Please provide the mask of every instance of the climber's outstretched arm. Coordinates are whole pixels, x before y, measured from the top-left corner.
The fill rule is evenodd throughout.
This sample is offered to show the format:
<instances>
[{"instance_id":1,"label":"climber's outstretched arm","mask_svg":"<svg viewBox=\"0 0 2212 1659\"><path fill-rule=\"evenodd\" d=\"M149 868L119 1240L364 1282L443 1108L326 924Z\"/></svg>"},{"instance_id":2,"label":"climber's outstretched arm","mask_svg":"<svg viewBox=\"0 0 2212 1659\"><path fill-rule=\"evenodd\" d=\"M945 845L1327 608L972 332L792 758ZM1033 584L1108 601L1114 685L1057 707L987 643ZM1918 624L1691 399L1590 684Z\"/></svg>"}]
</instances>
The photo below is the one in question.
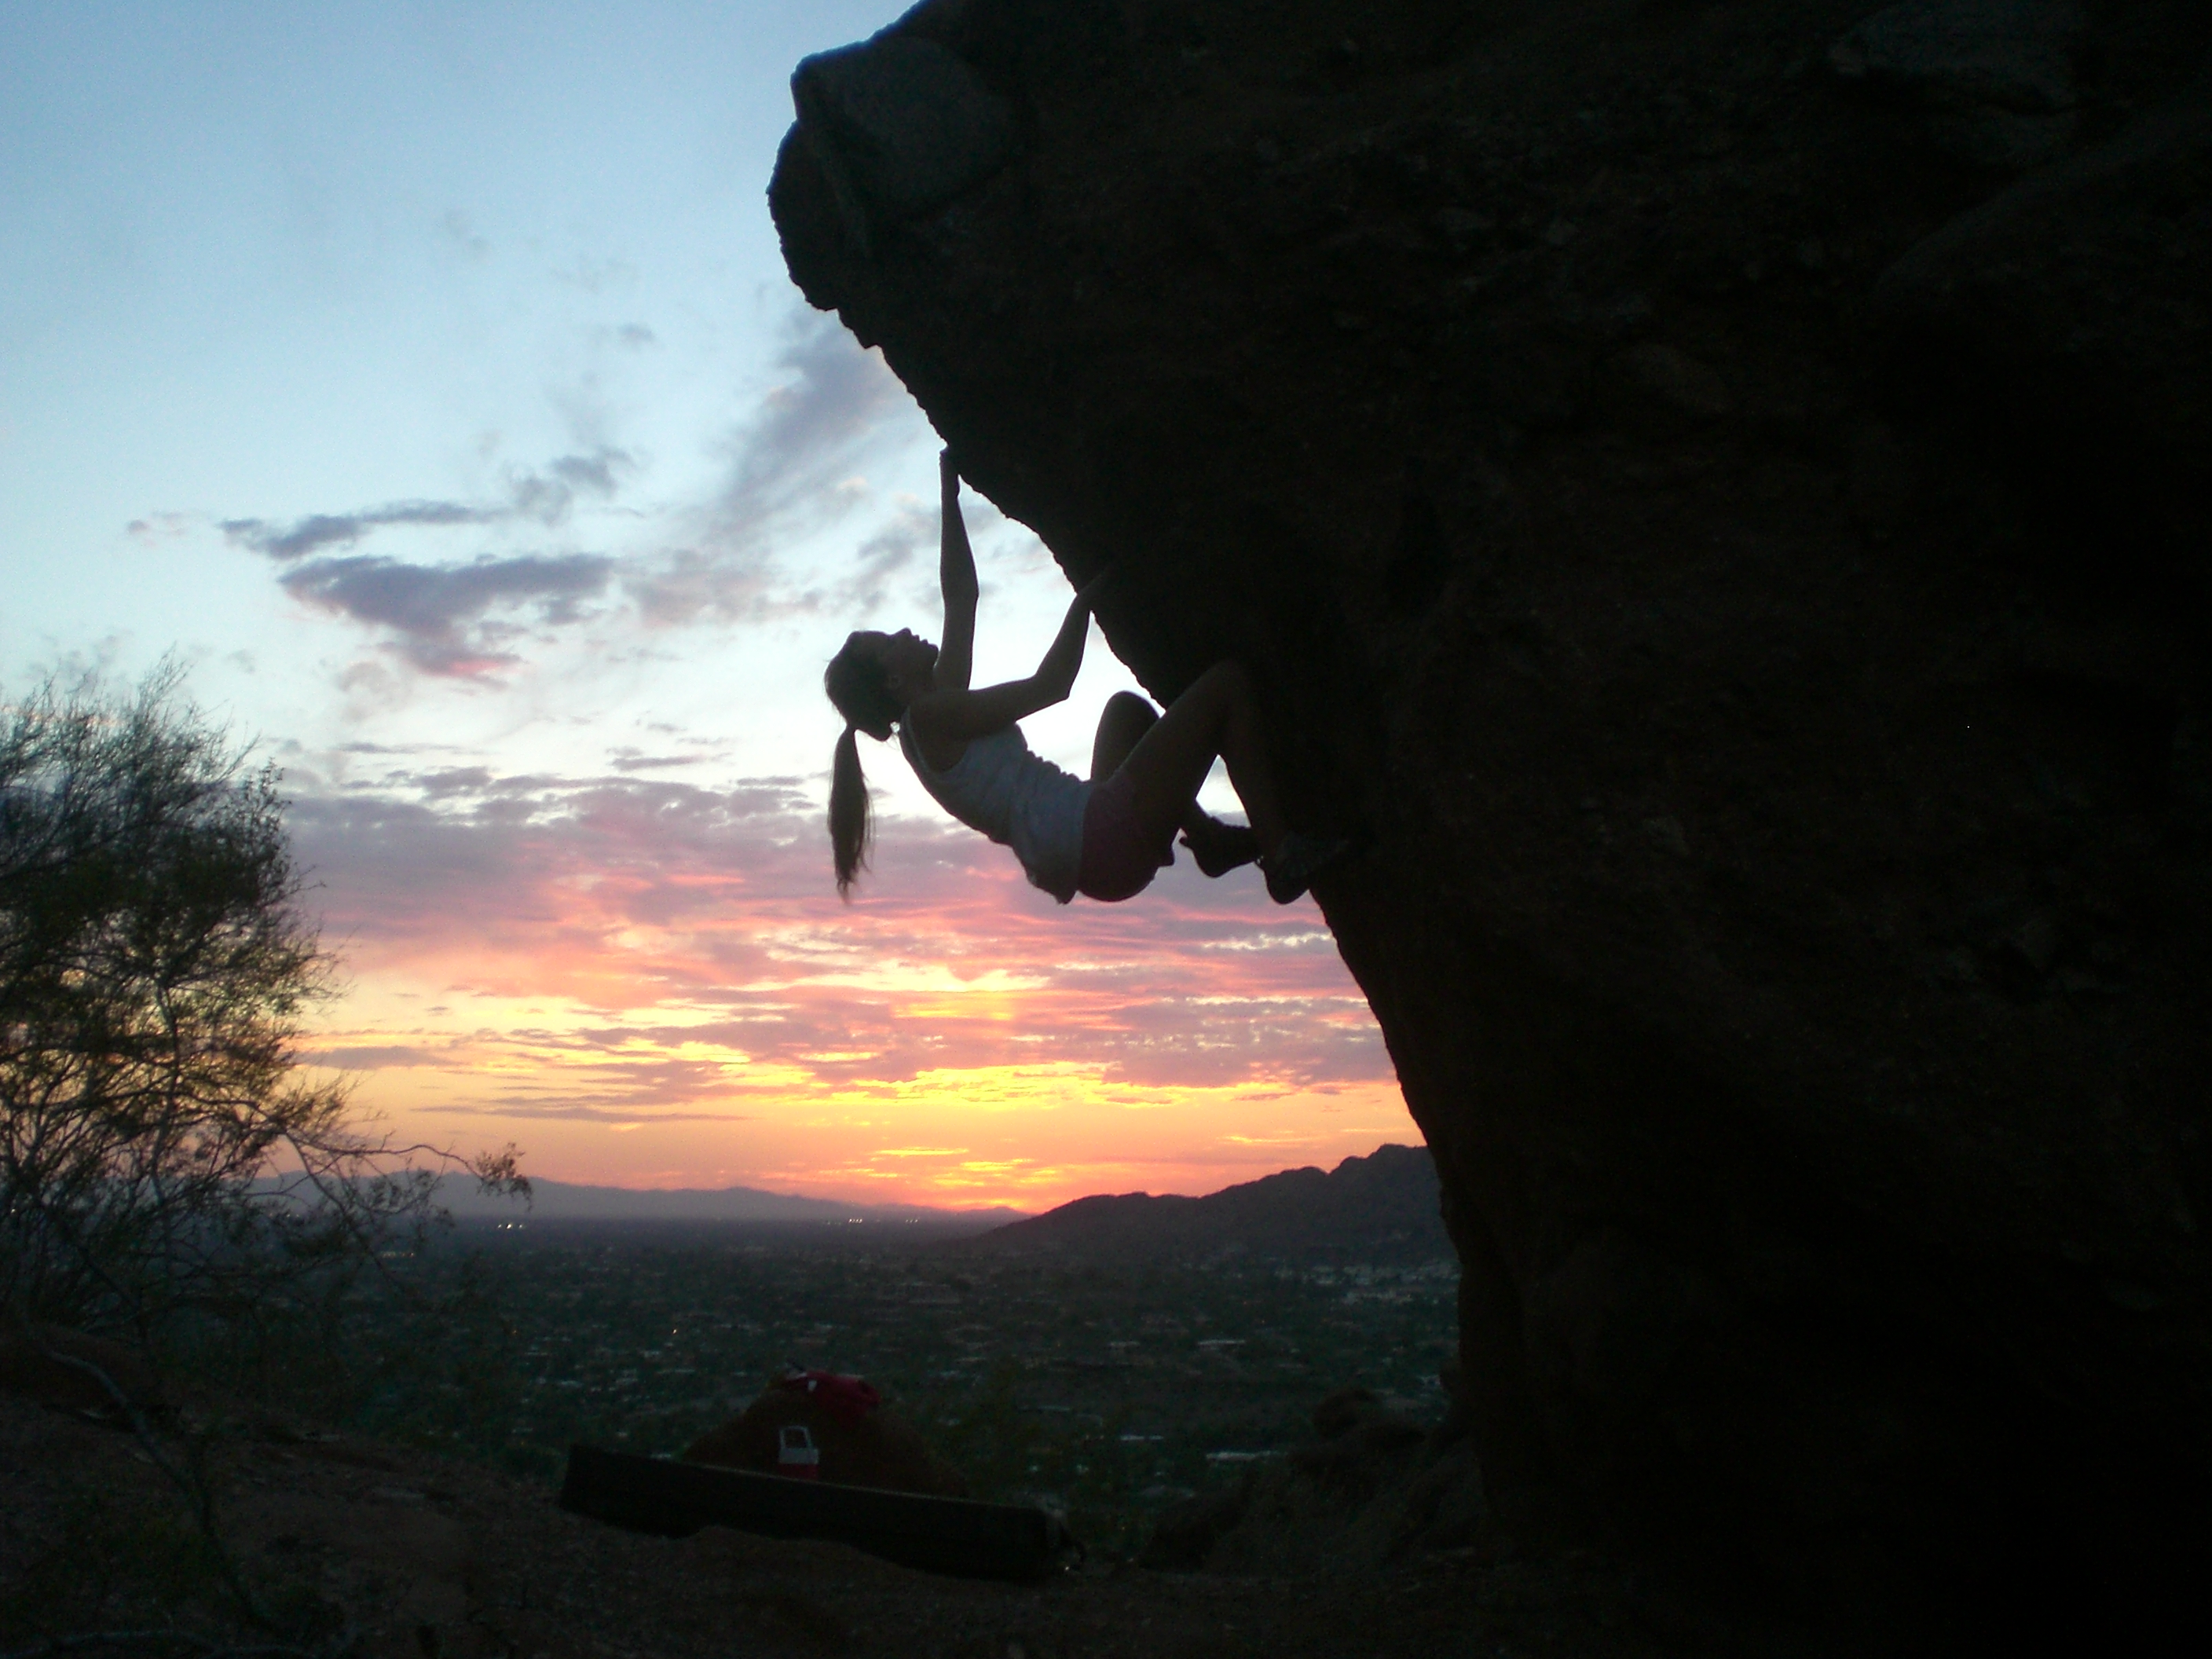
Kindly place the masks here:
<instances>
[{"instance_id":1,"label":"climber's outstretched arm","mask_svg":"<svg viewBox=\"0 0 2212 1659\"><path fill-rule=\"evenodd\" d=\"M947 688L940 680L939 688L910 700L907 712L919 735L930 741L947 743L989 735L1029 715L1066 699L1081 667L1091 613L1088 590L1074 597L1054 641L1032 676L976 690Z\"/></svg>"},{"instance_id":2,"label":"climber's outstretched arm","mask_svg":"<svg viewBox=\"0 0 2212 1659\"><path fill-rule=\"evenodd\" d=\"M972 553L959 504L960 479L949 450L940 453L941 514L940 581L945 611L933 682L939 690L965 691L970 684L974 635L980 588Z\"/></svg>"}]
</instances>

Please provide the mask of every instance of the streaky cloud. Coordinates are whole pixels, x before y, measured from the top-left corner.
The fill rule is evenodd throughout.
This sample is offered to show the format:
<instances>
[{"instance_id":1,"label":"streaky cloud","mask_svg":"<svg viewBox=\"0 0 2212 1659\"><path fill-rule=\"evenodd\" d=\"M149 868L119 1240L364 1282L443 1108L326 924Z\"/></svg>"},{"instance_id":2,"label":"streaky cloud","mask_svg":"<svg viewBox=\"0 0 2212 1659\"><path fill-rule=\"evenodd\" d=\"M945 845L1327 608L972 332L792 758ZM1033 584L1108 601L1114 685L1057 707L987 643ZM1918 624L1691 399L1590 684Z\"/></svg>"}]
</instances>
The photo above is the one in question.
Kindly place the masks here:
<instances>
[{"instance_id":1,"label":"streaky cloud","mask_svg":"<svg viewBox=\"0 0 2212 1659\"><path fill-rule=\"evenodd\" d=\"M938 538L937 517L904 509L859 545L854 556L857 566L840 585L833 605L838 612L864 617L872 613L884 599L886 584L899 572L914 564L916 553Z\"/></svg>"},{"instance_id":2,"label":"streaky cloud","mask_svg":"<svg viewBox=\"0 0 2212 1659\"><path fill-rule=\"evenodd\" d=\"M1319 1089L1387 1079L1390 1068L1370 1014L1311 913L1269 906L1255 876L1209 883L1180 865L1131 905L1059 908L1028 888L1006 855L967 832L899 816L883 823L875 879L851 908L836 901L815 799L793 781L756 781L726 790L632 776L564 780L450 768L404 775L376 791L303 797L294 807L295 837L321 877L331 923L363 967L452 987L452 995L565 1001L569 1012L555 1026L477 1038L449 1069L471 1075L494 1050L509 1055L486 1076L545 1075L562 1099L611 1109L783 1101L818 1091L897 1090L930 1074L1072 1066L1117 1088Z\"/></svg>"},{"instance_id":3,"label":"streaky cloud","mask_svg":"<svg viewBox=\"0 0 2212 1659\"><path fill-rule=\"evenodd\" d=\"M641 615L649 622L677 625L702 617L756 617L819 609L820 595L788 590L770 566L773 546L844 514L865 499L865 492L848 486L867 459L926 430L921 413L878 351L862 348L836 320L797 308L776 365L785 376L731 441L729 465L722 489L698 516L696 538L639 566L625 583Z\"/></svg>"},{"instance_id":4,"label":"streaky cloud","mask_svg":"<svg viewBox=\"0 0 2212 1659\"><path fill-rule=\"evenodd\" d=\"M749 1115L720 1112L673 1111L658 1109L638 1110L562 1102L539 1105L501 1103L496 1104L453 1103L425 1106L416 1109L428 1116L492 1117L530 1121L566 1121L628 1126L686 1122L736 1123L752 1121Z\"/></svg>"},{"instance_id":5,"label":"streaky cloud","mask_svg":"<svg viewBox=\"0 0 2212 1659\"><path fill-rule=\"evenodd\" d=\"M287 592L302 602L391 632L402 658L423 673L452 677L481 676L516 660L501 644L507 629L489 619L494 610L534 607L539 622L554 626L577 619L582 603L605 589L614 561L599 554L562 554L482 559L466 565L429 566L364 554L313 560L288 570L279 580Z\"/></svg>"},{"instance_id":6,"label":"streaky cloud","mask_svg":"<svg viewBox=\"0 0 2212 1659\"><path fill-rule=\"evenodd\" d=\"M296 1057L304 1064L341 1070L361 1071L437 1066L449 1062L452 1055L415 1046L359 1044L304 1049Z\"/></svg>"},{"instance_id":7,"label":"streaky cloud","mask_svg":"<svg viewBox=\"0 0 2212 1659\"><path fill-rule=\"evenodd\" d=\"M377 531L486 526L526 521L552 526L568 518L578 494L611 499L636 464L629 451L604 443L589 452L557 456L541 471L518 468L507 476L507 501L495 506L416 498L344 513L315 513L285 523L252 517L221 520L220 528L229 541L283 566L277 580L294 598L390 634L399 659L423 673L450 677L483 676L516 660L503 644L515 630L489 620L494 610L528 606L539 626L560 626L580 617L579 603L605 590L614 562L609 556L585 553L486 555L467 562L425 563L350 550Z\"/></svg>"},{"instance_id":8,"label":"streaky cloud","mask_svg":"<svg viewBox=\"0 0 2212 1659\"><path fill-rule=\"evenodd\" d=\"M374 530L393 526L446 526L488 524L509 515L508 509L475 507L448 501L410 501L345 514L313 514L282 526L258 518L225 520L219 526L231 542L285 563L332 546L351 546Z\"/></svg>"},{"instance_id":9,"label":"streaky cloud","mask_svg":"<svg viewBox=\"0 0 2212 1659\"><path fill-rule=\"evenodd\" d=\"M777 363L793 377L773 391L738 445L720 505L725 514L739 527L834 487L888 421L902 413L919 413L877 350L861 348L838 320L806 313L795 324Z\"/></svg>"},{"instance_id":10,"label":"streaky cloud","mask_svg":"<svg viewBox=\"0 0 2212 1659\"><path fill-rule=\"evenodd\" d=\"M682 755L648 755L632 750L620 750L612 755L609 763L617 772L629 773L682 768L702 764L713 757L702 753Z\"/></svg>"},{"instance_id":11,"label":"streaky cloud","mask_svg":"<svg viewBox=\"0 0 2212 1659\"><path fill-rule=\"evenodd\" d=\"M548 470L572 488L586 490L600 496L611 496L617 489L621 475L635 467L634 459L624 450L604 446L588 455L562 456L550 463Z\"/></svg>"}]
</instances>

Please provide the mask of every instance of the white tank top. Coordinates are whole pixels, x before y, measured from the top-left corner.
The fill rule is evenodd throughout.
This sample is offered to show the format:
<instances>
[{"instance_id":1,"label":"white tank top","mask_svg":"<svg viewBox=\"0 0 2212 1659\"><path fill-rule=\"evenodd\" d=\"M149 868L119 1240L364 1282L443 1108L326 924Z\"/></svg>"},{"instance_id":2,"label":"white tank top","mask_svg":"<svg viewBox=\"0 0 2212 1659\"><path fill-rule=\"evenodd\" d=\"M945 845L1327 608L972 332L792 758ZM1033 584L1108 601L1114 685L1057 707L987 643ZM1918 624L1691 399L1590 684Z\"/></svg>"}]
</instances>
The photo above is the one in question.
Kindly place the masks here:
<instances>
[{"instance_id":1,"label":"white tank top","mask_svg":"<svg viewBox=\"0 0 2212 1659\"><path fill-rule=\"evenodd\" d=\"M1082 856L1082 826L1091 785L1032 753L1017 724L967 743L960 761L941 772L932 769L904 722L898 730L902 750L927 791L957 819L1015 852L1030 882L1066 904L1076 892Z\"/></svg>"}]
</instances>

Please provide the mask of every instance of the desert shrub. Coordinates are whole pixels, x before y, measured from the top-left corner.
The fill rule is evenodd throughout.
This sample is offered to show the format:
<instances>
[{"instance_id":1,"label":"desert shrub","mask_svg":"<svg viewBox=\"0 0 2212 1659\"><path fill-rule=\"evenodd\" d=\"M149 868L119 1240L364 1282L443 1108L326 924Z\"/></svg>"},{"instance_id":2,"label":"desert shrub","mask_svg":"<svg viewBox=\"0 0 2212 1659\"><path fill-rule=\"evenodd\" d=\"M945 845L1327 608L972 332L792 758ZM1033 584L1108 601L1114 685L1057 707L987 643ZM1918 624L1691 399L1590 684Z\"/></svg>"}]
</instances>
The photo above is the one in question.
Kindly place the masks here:
<instances>
[{"instance_id":1,"label":"desert shrub","mask_svg":"<svg viewBox=\"0 0 2212 1659\"><path fill-rule=\"evenodd\" d=\"M193 1321L247 1322L307 1295L309 1282L372 1268L398 1233L427 1224L436 1177L417 1165L427 1149L396 1146L358 1126L342 1085L300 1080L295 1061L305 1018L335 988L284 833L278 779L185 700L173 670L162 669L132 694L43 685L0 717L0 1305L20 1329L33 1321L127 1332L143 1342ZM489 1179L514 1182L512 1152L482 1163Z\"/></svg>"},{"instance_id":2,"label":"desert shrub","mask_svg":"<svg viewBox=\"0 0 2212 1659\"><path fill-rule=\"evenodd\" d=\"M41 1634L31 1654L162 1645L219 1652L251 1631L247 1650L332 1659L349 1644L319 1595L242 1564L227 1541L208 1457L215 1419L149 1422L148 1404L54 1334L66 1326L123 1338L155 1377L167 1364L221 1387L278 1371L345 1381L341 1332L365 1294L403 1304L420 1322L451 1310L452 1300L412 1285L445 1154L369 1133L339 1085L302 1078L296 1061L307 1018L337 989L284 832L277 774L206 720L165 668L131 694L44 685L0 714L0 1341L95 1378L163 1475L177 1507L96 1504L48 1530L51 1567L10 1581L0 1618ZM511 1148L473 1164L485 1183L526 1192ZM118 1636L100 1626L143 1617L150 1622Z\"/></svg>"}]
</instances>

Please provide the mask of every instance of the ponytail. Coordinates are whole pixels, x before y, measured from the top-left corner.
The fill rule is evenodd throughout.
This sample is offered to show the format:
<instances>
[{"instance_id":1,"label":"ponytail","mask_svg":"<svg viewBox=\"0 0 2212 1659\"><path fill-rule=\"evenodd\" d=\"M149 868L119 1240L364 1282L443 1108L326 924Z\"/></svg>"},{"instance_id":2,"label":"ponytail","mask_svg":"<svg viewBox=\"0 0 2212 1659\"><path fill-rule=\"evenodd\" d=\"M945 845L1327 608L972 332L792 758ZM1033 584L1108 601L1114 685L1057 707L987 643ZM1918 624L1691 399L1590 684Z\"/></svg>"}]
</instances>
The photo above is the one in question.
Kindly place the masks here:
<instances>
[{"instance_id":1,"label":"ponytail","mask_svg":"<svg viewBox=\"0 0 2212 1659\"><path fill-rule=\"evenodd\" d=\"M871 799L859 755L855 727L848 724L837 741L834 753L832 781L829 805L829 822L837 886L841 898L849 902L851 889L867 864L872 830Z\"/></svg>"},{"instance_id":2,"label":"ponytail","mask_svg":"<svg viewBox=\"0 0 2212 1659\"><path fill-rule=\"evenodd\" d=\"M829 817L837 886L841 897L849 901L851 889L867 866L872 828L870 796L859 757L856 732L864 731L878 741L888 741L905 705L891 691L883 664L856 631L824 670L824 691L847 723L835 750Z\"/></svg>"}]
</instances>

